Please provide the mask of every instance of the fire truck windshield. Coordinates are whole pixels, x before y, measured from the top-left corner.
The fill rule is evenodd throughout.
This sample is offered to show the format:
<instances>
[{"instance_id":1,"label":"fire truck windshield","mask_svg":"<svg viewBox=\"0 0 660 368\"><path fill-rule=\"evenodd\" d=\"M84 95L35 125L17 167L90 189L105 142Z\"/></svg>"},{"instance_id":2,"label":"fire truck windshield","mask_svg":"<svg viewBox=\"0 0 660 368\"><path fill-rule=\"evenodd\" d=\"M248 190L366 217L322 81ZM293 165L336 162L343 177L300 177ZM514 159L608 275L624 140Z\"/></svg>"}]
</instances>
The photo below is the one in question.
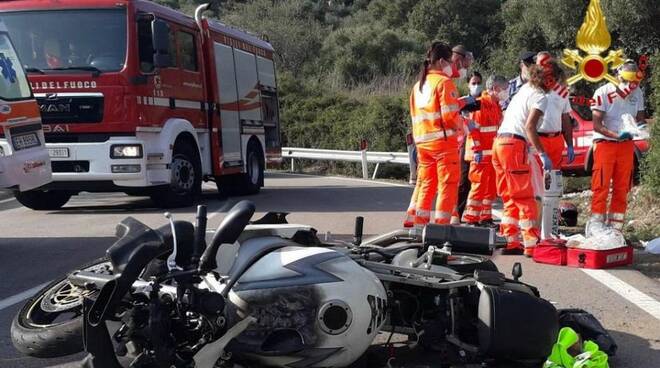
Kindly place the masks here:
<instances>
[{"instance_id":1,"label":"fire truck windshield","mask_svg":"<svg viewBox=\"0 0 660 368\"><path fill-rule=\"evenodd\" d=\"M0 32L0 70L1 74L0 83L0 99L5 100L15 100L28 98L32 96L28 83L17 56L7 35Z\"/></svg>"},{"instance_id":2,"label":"fire truck windshield","mask_svg":"<svg viewBox=\"0 0 660 368\"><path fill-rule=\"evenodd\" d=\"M126 11L121 9L93 9L77 10L55 10L2 13L2 18L16 47L19 57L26 70L36 70L46 72L50 70L97 70L103 72L122 70L126 61L127 37Z\"/></svg>"}]
</instances>

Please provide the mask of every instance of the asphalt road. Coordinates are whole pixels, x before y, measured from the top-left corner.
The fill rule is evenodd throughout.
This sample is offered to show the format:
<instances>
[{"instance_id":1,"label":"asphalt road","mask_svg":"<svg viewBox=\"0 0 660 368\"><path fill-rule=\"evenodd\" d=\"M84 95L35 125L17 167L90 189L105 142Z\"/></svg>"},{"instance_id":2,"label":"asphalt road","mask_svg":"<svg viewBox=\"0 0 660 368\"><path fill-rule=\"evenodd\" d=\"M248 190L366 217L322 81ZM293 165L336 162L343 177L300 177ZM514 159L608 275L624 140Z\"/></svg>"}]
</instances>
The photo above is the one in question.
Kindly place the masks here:
<instances>
[{"instance_id":1,"label":"asphalt road","mask_svg":"<svg viewBox=\"0 0 660 368\"><path fill-rule=\"evenodd\" d=\"M0 199L0 368L52 366L80 359L79 355L59 359L41 360L22 356L12 347L9 335L11 320L22 304L6 305L27 296L25 292L66 273L80 264L100 256L113 240L115 226L123 217L132 216L151 226L159 226L166 223L161 210L153 208L149 199L113 193L109 194L86 194L76 197L60 211L38 212L25 209L12 199ZM514 261L522 262L524 271L523 280L539 287L543 296L555 303L558 308L582 308L593 313L602 322L619 344L618 354L611 362L611 367L660 367L660 284L629 267L590 274L579 269L539 265L519 256L497 256L493 259L503 271L510 270ZM274 173L266 177L266 186L259 195L249 197L256 203L259 214L274 210L290 212L289 222L310 224L323 233L345 236L352 234L354 216L365 216L365 233L374 234L391 230L399 226L412 189L404 185L364 181L356 179L280 174ZM209 220L209 228L217 226L227 210L241 198L219 199L209 185L201 200L209 206L209 213L218 214ZM194 220L194 207L172 211L176 218Z\"/></svg>"}]
</instances>

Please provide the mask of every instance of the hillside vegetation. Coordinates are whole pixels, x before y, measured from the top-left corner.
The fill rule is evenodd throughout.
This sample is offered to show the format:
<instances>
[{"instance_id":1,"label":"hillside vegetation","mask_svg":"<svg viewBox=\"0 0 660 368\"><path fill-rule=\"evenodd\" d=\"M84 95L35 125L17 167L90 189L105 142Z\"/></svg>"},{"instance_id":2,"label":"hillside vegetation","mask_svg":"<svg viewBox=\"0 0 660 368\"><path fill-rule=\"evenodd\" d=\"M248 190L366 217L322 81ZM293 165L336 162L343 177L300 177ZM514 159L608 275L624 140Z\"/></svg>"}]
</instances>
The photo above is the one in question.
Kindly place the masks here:
<instances>
[{"instance_id":1,"label":"hillside vegetation","mask_svg":"<svg viewBox=\"0 0 660 368\"><path fill-rule=\"evenodd\" d=\"M517 56L521 50L548 50L557 54L565 48L575 48L575 36L583 20L588 0L302 0L217 1L212 14L225 23L268 38L275 48L279 83L284 145L317 148L357 149L360 139L367 138L372 150L405 151L405 134L409 126L407 97L430 40L441 39L452 45L461 43L474 52L476 59L474 69L485 75L495 72L513 78L517 71ZM657 25L660 13L656 0L600 0L612 38L612 49L622 48L628 58L638 59L640 55L655 55L660 49L660 29ZM660 195L660 149L660 126L656 124L653 130L653 149L645 165L647 175L644 179L648 190ZM647 98L647 112L649 116L660 109L660 57L655 56L651 63L656 72L642 84ZM191 14L196 6L207 1L197 0L159 0L158 2ZM578 92L589 96L597 86L581 82L576 85Z\"/></svg>"}]
</instances>

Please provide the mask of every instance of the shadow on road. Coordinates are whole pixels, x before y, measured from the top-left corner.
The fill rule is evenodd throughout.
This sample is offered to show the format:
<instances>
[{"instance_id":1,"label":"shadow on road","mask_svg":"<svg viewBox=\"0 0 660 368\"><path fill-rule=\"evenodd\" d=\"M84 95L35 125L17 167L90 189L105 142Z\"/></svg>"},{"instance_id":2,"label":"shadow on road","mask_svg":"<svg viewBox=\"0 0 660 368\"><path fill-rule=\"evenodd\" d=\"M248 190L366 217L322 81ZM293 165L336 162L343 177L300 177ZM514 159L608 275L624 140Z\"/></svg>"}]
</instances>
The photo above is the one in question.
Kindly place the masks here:
<instances>
[{"instance_id":1,"label":"shadow on road","mask_svg":"<svg viewBox=\"0 0 660 368\"><path fill-rule=\"evenodd\" d=\"M623 332L610 330L611 335L617 343L618 349L615 357L610 358L610 366L618 368L656 367L660 364L660 335L656 336L656 340L652 340L656 346L651 346L649 340ZM629 317L634 320L634 315Z\"/></svg>"}]
</instances>

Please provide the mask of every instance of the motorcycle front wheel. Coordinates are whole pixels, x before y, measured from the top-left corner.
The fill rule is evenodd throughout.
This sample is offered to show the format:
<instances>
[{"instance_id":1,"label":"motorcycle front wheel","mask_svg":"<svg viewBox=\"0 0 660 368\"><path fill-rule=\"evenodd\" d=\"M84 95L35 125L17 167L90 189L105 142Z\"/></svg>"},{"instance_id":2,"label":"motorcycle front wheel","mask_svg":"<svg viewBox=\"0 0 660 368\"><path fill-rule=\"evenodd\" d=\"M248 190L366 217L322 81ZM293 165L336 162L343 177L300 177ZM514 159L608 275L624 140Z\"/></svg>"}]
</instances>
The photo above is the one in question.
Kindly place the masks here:
<instances>
[{"instance_id":1,"label":"motorcycle front wheel","mask_svg":"<svg viewBox=\"0 0 660 368\"><path fill-rule=\"evenodd\" d=\"M72 285L65 276L55 280L47 285L26 302L13 320L11 328L11 335L12 341L17 350L27 355L40 358L54 358L74 354L83 350L83 314L82 301L84 296L91 296L97 291L89 291ZM106 258L100 258L81 266L79 270L108 274L112 274L112 267L110 261Z\"/></svg>"}]
</instances>

